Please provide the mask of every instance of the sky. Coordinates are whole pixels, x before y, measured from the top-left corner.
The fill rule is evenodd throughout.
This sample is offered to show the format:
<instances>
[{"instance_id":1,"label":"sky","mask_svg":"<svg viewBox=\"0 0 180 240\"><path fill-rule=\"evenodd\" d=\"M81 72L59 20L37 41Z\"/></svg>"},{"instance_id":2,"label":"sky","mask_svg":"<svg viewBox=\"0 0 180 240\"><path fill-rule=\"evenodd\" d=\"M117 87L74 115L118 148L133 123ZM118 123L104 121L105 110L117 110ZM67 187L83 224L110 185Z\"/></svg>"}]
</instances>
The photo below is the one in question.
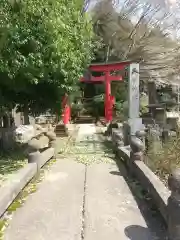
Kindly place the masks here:
<instances>
[{"instance_id":1,"label":"sky","mask_svg":"<svg viewBox=\"0 0 180 240\"><path fill-rule=\"evenodd\" d=\"M164 25L166 26L172 24L170 23L175 23L172 25L177 25L175 24L177 17L180 19L180 9L178 8L177 7L177 1L180 1L178 0L141 0L142 4L147 3L156 6L158 5L159 6L166 10L166 12L168 12L172 14L171 18L166 21L168 22L162 21L162 26ZM84 10L87 11L92 9L95 5L97 3L102 0L84 0L85 4L85 6ZM126 0L114 0L115 4L116 2L116 7L117 11L120 10ZM180 35L180 31L176 29L172 30L171 28L170 33L173 38L175 37L179 37ZM142 12L141 9L137 12L136 11L137 16L133 16L131 20L134 22L137 22ZM160 11L159 13L154 15L154 19L159 18ZM132 4L134 1L132 0Z\"/></svg>"},{"instance_id":2,"label":"sky","mask_svg":"<svg viewBox=\"0 0 180 240\"><path fill-rule=\"evenodd\" d=\"M146 2L148 3L157 5L158 4L162 6L162 7L166 6L171 7L169 6L174 6L176 5L176 1L179 1L177 0L142 0L142 2ZM88 8L92 8L99 0L84 0L85 6L86 11ZM114 0L114 3L115 1L117 5L121 6L124 2L126 0Z\"/></svg>"}]
</instances>

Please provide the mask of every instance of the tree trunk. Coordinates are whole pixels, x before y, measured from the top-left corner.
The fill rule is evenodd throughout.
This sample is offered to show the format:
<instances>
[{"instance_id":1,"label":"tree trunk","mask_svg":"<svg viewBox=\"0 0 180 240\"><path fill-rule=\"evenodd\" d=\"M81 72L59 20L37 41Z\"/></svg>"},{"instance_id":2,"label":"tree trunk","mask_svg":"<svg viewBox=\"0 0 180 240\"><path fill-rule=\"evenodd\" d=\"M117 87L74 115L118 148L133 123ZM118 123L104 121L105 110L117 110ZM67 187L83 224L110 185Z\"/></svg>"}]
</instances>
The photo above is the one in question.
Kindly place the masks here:
<instances>
[{"instance_id":1,"label":"tree trunk","mask_svg":"<svg viewBox=\"0 0 180 240\"><path fill-rule=\"evenodd\" d=\"M4 128L8 128L9 126L9 117L6 113L3 117L3 126Z\"/></svg>"},{"instance_id":2,"label":"tree trunk","mask_svg":"<svg viewBox=\"0 0 180 240\"><path fill-rule=\"evenodd\" d=\"M29 119L29 111L28 106L24 106L24 112L23 110L24 116L24 123L25 125L29 125L30 124Z\"/></svg>"}]
</instances>

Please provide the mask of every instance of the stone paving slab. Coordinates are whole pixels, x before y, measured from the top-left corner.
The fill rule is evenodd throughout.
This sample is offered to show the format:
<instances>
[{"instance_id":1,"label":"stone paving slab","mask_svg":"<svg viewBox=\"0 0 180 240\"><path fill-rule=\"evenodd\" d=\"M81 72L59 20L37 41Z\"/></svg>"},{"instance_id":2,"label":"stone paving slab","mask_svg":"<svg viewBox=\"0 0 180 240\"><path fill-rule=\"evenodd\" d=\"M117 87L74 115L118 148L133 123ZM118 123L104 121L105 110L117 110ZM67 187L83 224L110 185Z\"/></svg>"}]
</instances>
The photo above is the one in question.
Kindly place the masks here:
<instances>
[{"instance_id":1,"label":"stone paving slab","mask_svg":"<svg viewBox=\"0 0 180 240\"><path fill-rule=\"evenodd\" d=\"M136 240L161 240L166 238L156 236L156 230L153 234L152 228L147 225L129 188L124 178L124 174L119 171L115 164L104 163L94 164L86 167L72 160L60 160L52 166L52 168L43 181L39 186L39 190L28 197L24 205L16 211L10 224L6 230L4 240L78 240L107 240L111 239L116 240L125 240L129 239ZM83 212L83 200L85 198L84 215ZM155 229L160 229L158 223ZM85 172L86 173L86 182L85 180ZM82 239L82 231L84 235Z\"/></svg>"},{"instance_id":2,"label":"stone paving slab","mask_svg":"<svg viewBox=\"0 0 180 240\"><path fill-rule=\"evenodd\" d=\"M150 232L134 198L124 178L119 172L119 171L115 165L102 163L100 164L95 164L88 167L87 171L85 207L85 224L84 239L87 240L125 240L129 239L136 240L153 240L162 239L155 236Z\"/></svg>"},{"instance_id":3,"label":"stone paving slab","mask_svg":"<svg viewBox=\"0 0 180 240\"><path fill-rule=\"evenodd\" d=\"M45 177L42 183L41 182L37 191L28 197L24 205L16 211L11 221L9 226L5 232L4 240L81 240L82 218L83 200L84 190L85 166L74 161L62 160L58 160L52 167Z\"/></svg>"},{"instance_id":4,"label":"stone paving slab","mask_svg":"<svg viewBox=\"0 0 180 240\"><path fill-rule=\"evenodd\" d=\"M136 240L162 240L166 238L162 237L156 236L156 231L153 232L148 221L144 219L136 201L133 196L124 177L124 171L120 172L115 163L97 163L87 166L78 163L72 160L68 160L68 156L63 160L59 160L51 166L50 171L45 175L45 179L39 184L38 191L29 196L23 206L15 212L13 218L5 232L4 240L110 240L125 240L129 239ZM91 141L88 146L90 147L94 146L92 140L96 140L99 138L95 134L95 126L87 124L80 126L80 130L76 142L77 147L80 141ZM100 160L105 161L104 156L102 155ZM160 225L157 224L156 229L160 229ZM91 157L97 158L97 154L95 154ZM88 149L84 150L87 154ZM152 210L147 209L149 213Z\"/></svg>"},{"instance_id":5,"label":"stone paving slab","mask_svg":"<svg viewBox=\"0 0 180 240\"><path fill-rule=\"evenodd\" d=\"M78 134L76 140L76 142L78 142L82 141L87 138L91 139L92 138L93 140L94 136L95 132L96 134L96 129L95 124L81 124L77 125L79 126Z\"/></svg>"}]
</instances>

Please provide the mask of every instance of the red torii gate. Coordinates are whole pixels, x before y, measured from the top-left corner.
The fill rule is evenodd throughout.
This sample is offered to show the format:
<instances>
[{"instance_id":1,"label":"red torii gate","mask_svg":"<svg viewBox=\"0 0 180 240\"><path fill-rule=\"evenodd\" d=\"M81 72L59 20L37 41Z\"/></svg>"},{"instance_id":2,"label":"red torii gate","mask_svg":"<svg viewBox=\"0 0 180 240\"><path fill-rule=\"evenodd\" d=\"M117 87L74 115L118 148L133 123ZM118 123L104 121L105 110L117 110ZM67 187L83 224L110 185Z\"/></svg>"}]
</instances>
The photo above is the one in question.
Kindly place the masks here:
<instances>
[{"instance_id":1,"label":"red torii gate","mask_svg":"<svg viewBox=\"0 0 180 240\"><path fill-rule=\"evenodd\" d=\"M70 122L71 116L71 111L69 102L69 98L67 94L65 94L62 100L62 110L63 108L62 114L62 118L64 125L68 124Z\"/></svg>"},{"instance_id":2,"label":"red torii gate","mask_svg":"<svg viewBox=\"0 0 180 240\"><path fill-rule=\"evenodd\" d=\"M111 94L111 81L123 81L122 76L115 76L111 75L111 72L114 71L122 70L126 67L131 64L131 61L124 61L122 62L100 63L98 64L91 64L88 69L89 69L89 74L86 76L80 78L80 82L87 82L91 83L96 82L104 82L105 84L105 118L107 123L112 122L113 112L114 98ZM63 122L65 125L69 123L70 119L70 106L68 102L68 98L67 94L66 94L63 99L63 115L62 113ZM105 76L96 77L92 76L90 72L93 72L91 71L98 72L103 72Z\"/></svg>"},{"instance_id":3,"label":"red torii gate","mask_svg":"<svg viewBox=\"0 0 180 240\"><path fill-rule=\"evenodd\" d=\"M123 81L122 76L115 76L111 75L111 72L114 71L122 70L132 62L128 61L125 61L123 62L117 62L107 63L91 64L89 67L89 74L86 76L81 78L80 81L83 82L87 82L91 83L96 82L104 82L105 84L105 118L107 123L111 122L113 118L113 106L115 102L114 96L111 95L111 81ZM97 77L93 77L90 72L93 72L91 71L98 72L103 72L104 74L104 76Z\"/></svg>"}]
</instances>

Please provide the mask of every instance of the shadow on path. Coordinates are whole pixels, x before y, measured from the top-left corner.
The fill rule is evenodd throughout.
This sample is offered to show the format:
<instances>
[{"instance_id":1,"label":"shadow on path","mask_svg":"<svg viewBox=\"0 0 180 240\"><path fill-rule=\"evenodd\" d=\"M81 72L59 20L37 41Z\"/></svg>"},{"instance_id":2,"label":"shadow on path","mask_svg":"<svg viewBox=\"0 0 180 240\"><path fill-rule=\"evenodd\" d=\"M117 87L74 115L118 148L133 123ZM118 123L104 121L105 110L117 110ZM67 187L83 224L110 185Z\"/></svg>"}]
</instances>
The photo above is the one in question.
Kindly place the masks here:
<instances>
[{"instance_id":1,"label":"shadow on path","mask_svg":"<svg viewBox=\"0 0 180 240\"><path fill-rule=\"evenodd\" d=\"M144 227L137 225L132 225L125 228L125 235L131 240L152 240L151 235L148 229Z\"/></svg>"}]
</instances>

